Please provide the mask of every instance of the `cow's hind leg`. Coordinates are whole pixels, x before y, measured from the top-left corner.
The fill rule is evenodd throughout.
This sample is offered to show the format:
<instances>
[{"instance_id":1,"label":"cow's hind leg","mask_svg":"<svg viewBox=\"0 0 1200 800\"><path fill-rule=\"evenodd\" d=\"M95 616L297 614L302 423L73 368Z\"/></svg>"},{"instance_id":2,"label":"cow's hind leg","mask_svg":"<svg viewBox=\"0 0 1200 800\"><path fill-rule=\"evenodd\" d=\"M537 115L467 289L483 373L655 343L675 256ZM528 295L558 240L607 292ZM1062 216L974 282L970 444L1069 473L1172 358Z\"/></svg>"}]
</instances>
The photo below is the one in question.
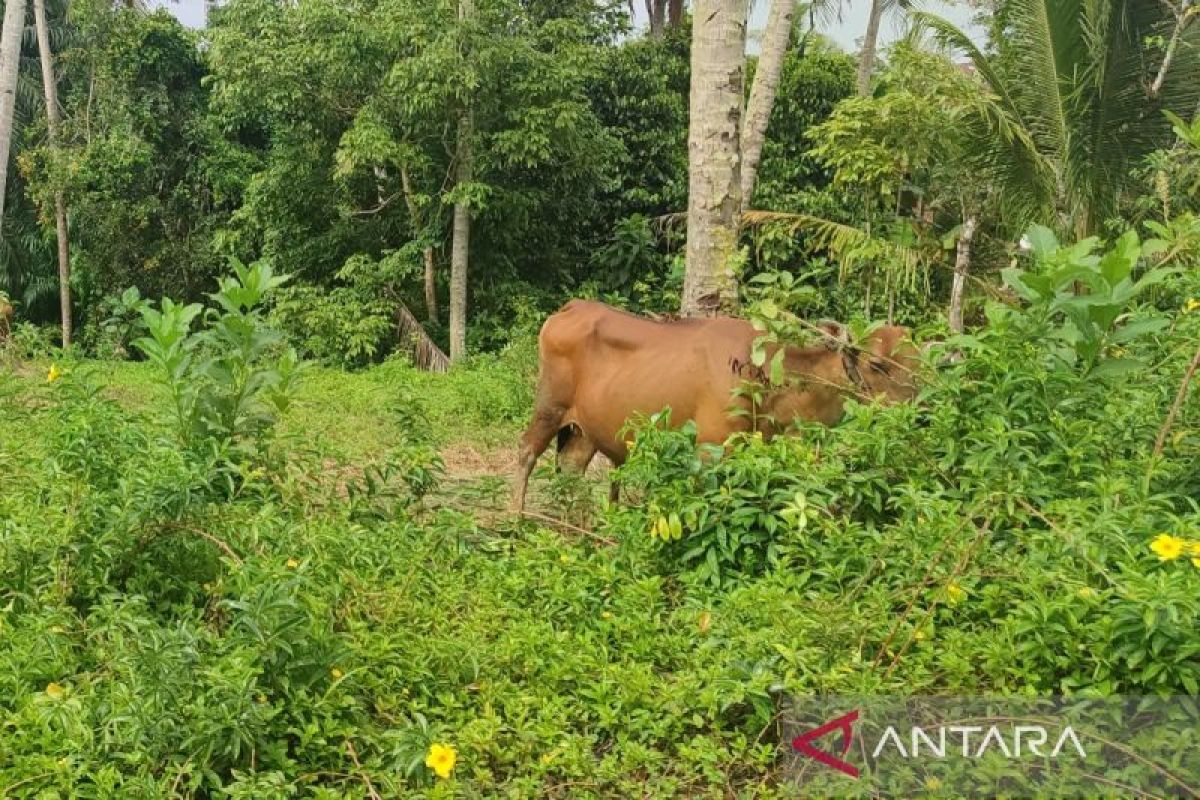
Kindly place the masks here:
<instances>
[{"instance_id":1,"label":"cow's hind leg","mask_svg":"<svg viewBox=\"0 0 1200 800\"><path fill-rule=\"evenodd\" d=\"M518 464L511 509L515 513L519 514L523 511L529 478L538 459L562 428L563 410L558 408L536 408L532 422L521 438L518 459Z\"/></svg>"}]
</instances>

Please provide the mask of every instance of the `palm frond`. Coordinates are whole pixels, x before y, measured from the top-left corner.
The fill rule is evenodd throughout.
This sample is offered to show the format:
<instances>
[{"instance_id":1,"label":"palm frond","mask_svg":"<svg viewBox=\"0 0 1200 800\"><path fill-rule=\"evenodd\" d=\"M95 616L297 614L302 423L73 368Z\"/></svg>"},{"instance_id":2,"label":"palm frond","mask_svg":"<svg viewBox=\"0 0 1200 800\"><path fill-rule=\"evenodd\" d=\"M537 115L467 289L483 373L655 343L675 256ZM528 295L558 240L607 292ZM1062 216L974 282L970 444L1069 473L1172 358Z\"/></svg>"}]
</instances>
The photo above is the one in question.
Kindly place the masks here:
<instances>
[{"instance_id":1,"label":"palm frond","mask_svg":"<svg viewBox=\"0 0 1200 800\"><path fill-rule=\"evenodd\" d=\"M433 372L444 372L449 369L450 361L447 355L437 345L405 304L400 303L396 314L398 335L403 350L407 352L414 366L421 369Z\"/></svg>"},{"instance_id":2,"label":"palm frond","mask_svg":"<svg viewBox=\"0 0 1200 800\"><path fill-rule=\"evenodd\" d=\"M902 267L907 276L915 275L917 269L927 261L924 254L916 249L875 237L860 228L808 214L766 211L747 211L742 216L742 225L749 227L771 224L780 225L791 233L802 232L809 236L815 247L828 250L836 259L843 262L856 250L868 245L877 246L887 253L890 260Z\"/></svg>"},{"instance_id":3,"label":"palm frond","mask_svg":"<svg viewBox=\"0 0 1200 800\"><path fill-rule=\"evenodd\" d=\"M1071 132L1070 111L1071 79L1084 56L1079 29L1084 0L1011 0L1010 15L1012 23L1004 45L1009 91L1018 107L1025 125L1043 152L1055 163L1065 162Z\"/></svg>"},{"instance_id":4,"label":"palm frond","mask_svg":"<svg viewBox=\"0 0 1200 800\"><path fill-rule=\"evenodd\" d=\"M913 27L918 30L928 30L942 46L953 51L960 51L970 59L978 74L997 98L1003 113L996 115L998 121L1002 119L1012 119L1014 125L1027 130L1019 107L1009 93L1007 83L994 67L991 61L974 43L966 33L949 21L935 14L917 11L912 13ZM1006 133L1012 136L1012 131L1006 128Z\"/></svg>"}]
</instances>

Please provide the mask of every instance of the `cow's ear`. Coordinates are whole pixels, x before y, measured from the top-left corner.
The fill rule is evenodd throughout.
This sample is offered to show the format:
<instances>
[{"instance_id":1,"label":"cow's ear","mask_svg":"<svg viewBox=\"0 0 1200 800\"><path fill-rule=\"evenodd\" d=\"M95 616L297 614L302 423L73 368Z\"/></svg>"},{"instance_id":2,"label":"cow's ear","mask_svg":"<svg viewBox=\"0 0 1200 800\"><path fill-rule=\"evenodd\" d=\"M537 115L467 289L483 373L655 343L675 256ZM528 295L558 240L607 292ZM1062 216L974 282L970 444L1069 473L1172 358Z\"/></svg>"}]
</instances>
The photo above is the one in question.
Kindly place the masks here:
<instances>
[{"instance_id":1,"label":"cow's ear","mask_svg":"<svg viewBox=\"0 0 1200 800\"><path fill-rule=\"evenodd\" d=\"M844 345L849 343L849 331L847 327L840 323L833 320L824 319L817 322L816 327L822 334L822 344L831 350L835 350Z\"/></svg>"}]
</instances>

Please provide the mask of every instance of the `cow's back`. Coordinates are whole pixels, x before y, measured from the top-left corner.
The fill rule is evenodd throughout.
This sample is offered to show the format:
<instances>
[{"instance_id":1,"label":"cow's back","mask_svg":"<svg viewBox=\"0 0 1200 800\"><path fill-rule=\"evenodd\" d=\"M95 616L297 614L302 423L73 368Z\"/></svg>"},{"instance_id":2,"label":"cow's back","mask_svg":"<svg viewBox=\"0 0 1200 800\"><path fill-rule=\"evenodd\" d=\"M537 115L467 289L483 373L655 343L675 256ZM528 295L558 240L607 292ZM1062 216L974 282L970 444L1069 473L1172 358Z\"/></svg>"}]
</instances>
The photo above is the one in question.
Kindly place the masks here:
<instances>
[{"instance_id":1,"label":"cow's back","mask_svg":"<svg viewBox=\"0 0 1200 800\"><path fill-rule=\"evenodd\" d=\"M695 319L658 323L596 302L573 300L546 321L539 338L542 371L538 401L565 408L564 422L579 426L610 459L623 460L627 449L620 430L631 416L651 414L670 407L675 424L690 418L696 421L703 441L722 441L739 421L729 418L730 394L738 379L734 366L748 361L755 330L748 322L731 318Z\"/></svg>"}]
</instances>

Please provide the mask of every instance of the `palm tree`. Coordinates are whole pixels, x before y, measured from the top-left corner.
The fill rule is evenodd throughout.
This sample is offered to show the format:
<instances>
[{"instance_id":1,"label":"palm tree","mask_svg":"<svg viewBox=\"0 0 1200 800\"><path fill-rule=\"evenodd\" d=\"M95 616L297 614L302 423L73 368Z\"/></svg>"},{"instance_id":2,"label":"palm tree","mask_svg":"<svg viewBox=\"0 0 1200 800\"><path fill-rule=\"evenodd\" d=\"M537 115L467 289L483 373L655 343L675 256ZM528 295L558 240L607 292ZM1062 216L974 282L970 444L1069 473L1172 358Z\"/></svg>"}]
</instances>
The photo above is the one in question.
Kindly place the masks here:
<instances>
[{"instance_id":1,"label":"palm tree","mask_svg":"<svg viewBox=\"0 0 1200 800\"><path fill-rule=\"evenodd\" d=\"M1171 128L1163 109L1190 117L1200 99L1200 24L1194 24L1189 0L1175 4L1150 0L1006 0L1005 17L1008 21L995 54L983 54L965 33L939 16L915 13L918 23L932 30L945 44L967 54L988 92L978 98L977 115L986 122L984 135L973 150L1011 210L1023 217L1055 220L1059 228L1081 238L1094 232L1115 212L1129 180L1130 169L1151 151L1171 141ZM1149 41L1170 42L1162 54L1147 51Z\"/></svg>"},{"instance_id":2,"label":"palm tree","mask_svg":"<svg viewBox=\"0 0 1200 800\"><path fill-rule=\"evenodd\" d=\"M729 262L737 248L739 218L742 207L740 170L747 7L747 0L699 0L694 11L691 62L690 116L688 142L689 172L686 261L681 311L688 316L713 315L736 302L736 284L731 275Z\"/></svg>"},{"instance_id":3,"label":"palm tree","mask_svg":"<svg viewBox=\"0 0 1200 800\"><path fill-rule=\"evenodd\" d=\"M797 0L771 0L770 10L741 133L742 162L741 167L741 202L746 209L750 206L767 129L793 30L793 18L797 9Z\"/></svg>"},{"instance_id":4,"label":"palm tree","mask_svg":"<svg viewBox=\"0 0 1200 800\"><path fill-rule=\"evenodd\" d=\"M6 0L3 26L0 30L0 224L3 224L5 195L8 182L8 165L14 130L14 116L16 107L21 45L24 33L26 10L26 0Z\"/></svg>"},{"instance_id":5,"label":"palm tree","mask_svg":"<svg viewBox=\"0 0 1200 800\"><path fill-rule=\"evenodd\" d=\"M885 12L895 9L908 10L914 4L909 0L871 0L867 24L859 57L856 81L857 91L860 96L870 95L871 79L877 58L879 32Z\"/></svg>"},{"instance_id":6,"label":"palm tree","mask_svg":"<svg viewBox=\"0 0 1200 800\"><path fill-rule=\"evenodd\" d=\"M57 83L50 41L50 30L47 20L45 0L33 0L36 33L43 84L50 147L58 145L58 132L60 121L57 92ZM66 202L64 191L59 187L55 192L55 209L62 345L65 349L71 346L72 320Z\"/></svg>"}]
</instances>

